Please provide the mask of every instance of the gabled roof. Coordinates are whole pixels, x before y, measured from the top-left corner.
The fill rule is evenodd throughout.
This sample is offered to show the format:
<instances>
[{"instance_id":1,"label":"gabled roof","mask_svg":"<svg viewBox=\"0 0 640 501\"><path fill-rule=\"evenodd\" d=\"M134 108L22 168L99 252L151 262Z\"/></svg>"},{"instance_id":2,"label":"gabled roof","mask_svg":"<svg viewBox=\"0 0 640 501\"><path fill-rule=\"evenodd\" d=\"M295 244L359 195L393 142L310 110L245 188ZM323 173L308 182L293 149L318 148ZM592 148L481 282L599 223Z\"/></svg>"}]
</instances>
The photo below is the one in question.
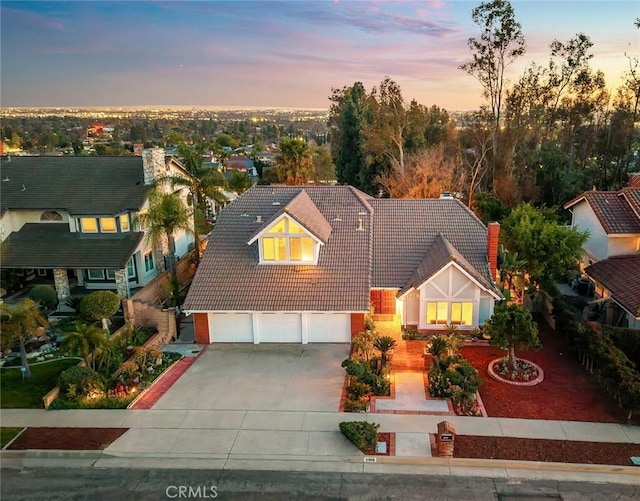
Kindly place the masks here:
<instances>
[{"instance_id":1,"label":"gabled roof","mask_svg":"<svg viewBox=\"0 0 640 501\"><path fill-rule=\"evenodd\" d=\"M20 231L11 233L3 243L2 258L2 268L91 268L122 269L126 267L131 256L144 236L142 232L130 232L106 237L70 232L68 223L28 223L23 226Z\"/></svg>"},{"instance_id":2,"label":"gabled roof","mask_svg":"<svg viewBox=\"0 0 640 501\"><path fill-rule=\"evenodd\" d=\"M445 237L440 234L438 234L429 247L423 259L418 266L409 281L404 288L399 291L400 296L413 288L417 288L428 280L449 263L454 262L458 264L462 269L484 288L493 292L497 292L494 284L486 280Z\"/></svg>"},{"instance_id":3,"label":"gabled roof","mask_svg":"<svg viewBox=\"0 0 640 501\"><path fill-rule=\"evenodd\" d=\"M626 188L618 192L610 191L590 191L582 194L565 204L563 208L568 209L581 202L584 201L589 205L595 214L604 230L608 234L631 234L640 233L640 218L633 208L629 201L635 202L637 206L640 189L636 188Z\"/></svg>"},{"instance_id":4,"label":"gabled roof","mask_svg":"<svg viewBox=\"0 0 640 501\"><path fill-rule=\"evenodd\" d=\"M2 158L0 162L0 207L3 212L7 210L64 210L73 215L116 215L123 212L139 210L144 202L149 186L144 185L142 157L55 157L39 156Z\"/></svg>"},{"instance_id":5,"label":"gabled roof","mask_svg":"<svg viewBox=\"0 0 640 501\"><path fill-rule=\"evenodd\" d=\"M625 187L620 190L620 196L623 197L630 206L638 218L640 219L640 188L632 187Z\"/></svg>"},{"instance_id":6,"label":"gabled roof","mask_svg":"<svg viewBox=\"0 0 640 501\"><path fill-rule=\"evenodd\" d=\"M300 191L293 199L255 231L248 243L250 243L284 214L291 216L297 223L301 225L321 241L326 244L332 230L331 226L305 191Z\"/></svg>"},{"instance_id":7,"label":"gabled roof","mask_svg":"<svg viewBox=\"0 0 640 501\"><path fill-rule=\"evenodd\" d=\"M493 291L499 293L493 284L487 258L487 228L464 204L454 199L424 199L420 200L398 199L374 199L369 201L373 209L374 229L372 287L384 287L403 289L410 281L429 253L438 235L444 238L469 264L484 284L490 284Z\"/></svg>"},{"instance_id":8,"label":"gabled roof","mask_svg":"<svg viewBox=\"0 0 640 501\"><path fill-rule=\"evenodd\" d=\"M611 293L612 298L626 310L636 317L640 317L640 254L625 256L615 256L595 263L587 267L584 272L597 281Z\"/></svg>"},{"instance_id":9,"label":"gabled roof","mask_svg":"<svg viewBox=\"0 0 640 501\"><path fill-rule=\"evenodd\" d=\"M369 311L371 252L371 224L369 218L364 221L363 230L357 230L358 220L367 209L349 186L321 187L285 187L255 186L221 211L184 304L184 310L192 311ZM259 265L258 242L247 245L252 236L287 208L292 211L291 216L326 240L326 245L321 246L317 265Z\"/></svg>"}]
</instances>

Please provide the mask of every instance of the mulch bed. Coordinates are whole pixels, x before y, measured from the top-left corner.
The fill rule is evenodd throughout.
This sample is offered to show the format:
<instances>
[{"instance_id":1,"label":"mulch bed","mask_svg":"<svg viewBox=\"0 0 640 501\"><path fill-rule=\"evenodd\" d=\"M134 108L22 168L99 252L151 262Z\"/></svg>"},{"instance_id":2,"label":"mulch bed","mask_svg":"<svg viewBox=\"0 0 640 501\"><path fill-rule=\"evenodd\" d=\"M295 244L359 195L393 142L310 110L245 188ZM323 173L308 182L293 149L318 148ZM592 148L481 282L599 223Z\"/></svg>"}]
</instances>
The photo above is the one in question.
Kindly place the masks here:
<instances>
[{"instance_id":1,"label":"mulch bed","mask_svg":"<svg viewBox=\"0 0 640 501\"><path fill-rule=\"evenodd\" d=\"M6 448L13 450L36 449L59 450L100 450L105 448L127 431L127 428L66 428L44 427L29 427L13 442Z\"/></svg>"},{"instance_id":2,"label":"mulch bed","mask_svg":"<svg viewBox=\"0 0 640 501\"><path fill-rule=\"evenodd\" d=\"M462 458L494 459L551 462L616 465L633 466L630 456L640 456L640 444L587 442L503 437L492 437L461 435L456 435L455 440L454 457Z\"/></svg>"},{"instance_id":3,"label":"mulch bed","mask_svg":"<svg viewBox=\"0 0 640 501\"><path fill-rule=\"evenodd\" d=\"M487 367L491 360L505 355L504 351L494 347L478 346L465 346L460 350L462 354L478 370L483 383L479 391L489 417L499 417L615 423L626 423L626 415L613 401L606 396L596 381L578 362L571 353L563 337L545 323L540 326L540 337L543 348L537 351L517 351L516 355L538 364L545 373L544 381L533 387L520 387L498 382L489 377Z\"/></svg>"}]
</instances>

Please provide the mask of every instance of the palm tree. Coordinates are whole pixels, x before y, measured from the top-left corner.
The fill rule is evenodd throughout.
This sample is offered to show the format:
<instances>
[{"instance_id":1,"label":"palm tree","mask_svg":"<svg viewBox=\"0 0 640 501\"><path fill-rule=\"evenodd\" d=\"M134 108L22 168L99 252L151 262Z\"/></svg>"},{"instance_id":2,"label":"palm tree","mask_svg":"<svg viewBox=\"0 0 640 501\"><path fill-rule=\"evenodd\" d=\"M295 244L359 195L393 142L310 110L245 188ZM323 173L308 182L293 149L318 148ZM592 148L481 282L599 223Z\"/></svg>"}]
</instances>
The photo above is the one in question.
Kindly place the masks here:
<instances>
[{"instance_id":1,"label":"palm tree","mask_svg":"<svg viewBox=\"0 0 640 501\"><path fill-rule=\"evenodd\" d=\"M388 357L390 352L395 348L397 344L396 340L389 336L381 336L376 338L373 344L374 348L380 351L381 357L381 361L383 368L388 361Z\"/></svg>"},{"instance_id":2,"label":"palm tree","mask_svg":"<svg viewBox=\"0 0 640 501\"><path fill-rule=\"evenodd\" d=\"M92 324L76 321L71 326L69 331L66 331L65 336L61 344L62 348L75 355L82 357L95 371L95 364L97 356L102 352L108 348L109 341L104 330Z\"/></svg>"},{"instance_id":3,"label":"palm tree","mask_svg":"<svg viewBox=\"0 0 640 501\"><path fill-rule=\"evenodd\" d=\"M204 167L203 162L203 154L206 146L202 143L198 143L191 147L182 141L178 146L178 152L181 164L190 177L174 175L161 178L159 182L168 183L173 187L183 187L188 189L192 210L195 250L196 248L196 264L198 264L201 256L197 218L199 208L204 214L207 204L207 198L213 199L214 203L222 205L226 200L218 187L225 187L227 183L223 175L216 170Z\"/></svg>"},{"instance_id":4,"label":"palm tree","mask_svg":"<svg viewBox=\"0 0 640 501\"><path fill-rule=\"evenodd\" d=\"M37 303L30 299L24 299L14 306L3 303L0 304L0 317L1 321L0 328L2 347L3 351L9 348L18 340L20 345L21 362L25 379L31 377L31 373L28 362L25 345L26 341L33 336L34 336L38 327L48 327L48 322L41 312Z\"/></svg>"},{"instance_id":5,"label":"palm tree","mask_svg":"<svg viewBox=\"0 0 640 501\"><path fill-rule=\"evenodd\" d=\"M191 223L191 214L184 204L183 201L177 193L165 193L158 190L154 190L150 193L149 200L150 205L148 211L141 213L140 218L142 226L147 228L147 238L156 246L166 236L168 244L169 268L172 275L176 275L175 243L174 234L179 231L192 232Z\"/></svg>"},{"instance_id":6,"label":"palm tree","mask_svg":"<svg viewBox=\"0 0 640 501\"><path fill-rule=\"evenodd\" d=\"M278 153L275 159L277 165L277 169L279 180L291 185L301 185L306 183L312 172L313 168L313 153L309 146L303 139L297 138L286 138L281 140L278 149Z\"/></svg>"}]
</instances>

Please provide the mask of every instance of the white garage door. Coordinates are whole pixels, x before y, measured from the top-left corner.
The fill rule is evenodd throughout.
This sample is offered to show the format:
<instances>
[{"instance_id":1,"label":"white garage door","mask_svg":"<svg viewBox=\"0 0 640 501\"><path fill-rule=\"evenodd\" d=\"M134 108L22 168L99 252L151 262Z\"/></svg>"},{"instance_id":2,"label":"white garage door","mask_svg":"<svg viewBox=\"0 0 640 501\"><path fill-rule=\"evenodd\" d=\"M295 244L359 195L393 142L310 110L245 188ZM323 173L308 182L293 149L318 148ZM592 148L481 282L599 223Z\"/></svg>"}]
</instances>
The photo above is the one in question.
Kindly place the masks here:
<instances>
[{"instance_id":1,"label":"white garage door","mask_svg":"<svg viewBox=\"0 0 640 501\"><path fill-rule=\"evenodd\" d=\"M327 313L325 314L311 314L309 322L309 343L323 342L336 343L347 343L351 341L350 324L350 314L333 314Z\"/></svg>"},{"instance_id":2,"label":"white garage door","mask_svg":"<svg viewBox=\"0 0 640 501\"><path fill-rule=\"evenodd\" d=\"M301 320L301 315L292 313L278 313L270 314L267 313L258 315L259 320L260 343L302 343Z\"/></svg>"},{"instance_id":3,"label":"white garage door","mask_svg":"<svg viewBox=\"0 0 640 501\"><path fill-rule=\"evenodd\" d=\"M251 314L237 313L211 313L209 315L210 329L212 342L253 342L253 331Z\"/></svg>"}]
</instances>

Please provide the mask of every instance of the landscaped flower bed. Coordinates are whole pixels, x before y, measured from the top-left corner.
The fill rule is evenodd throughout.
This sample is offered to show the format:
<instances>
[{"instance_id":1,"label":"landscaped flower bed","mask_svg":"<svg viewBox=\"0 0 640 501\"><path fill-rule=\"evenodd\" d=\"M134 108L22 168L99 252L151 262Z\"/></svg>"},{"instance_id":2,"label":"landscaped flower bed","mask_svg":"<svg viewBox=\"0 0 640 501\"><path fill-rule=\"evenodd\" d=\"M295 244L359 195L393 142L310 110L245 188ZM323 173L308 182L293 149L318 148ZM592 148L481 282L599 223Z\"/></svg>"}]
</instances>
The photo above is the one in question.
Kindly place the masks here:
<instances>
[{"instance_id":1,"label":"landscaped flower bed","mask_svg":"<svg viewBox=\"0 0 640 501\"><path fill-rule=\"evenodd\" d=\"M512 384L524 386L535 386L544 380L544 374L541 368L532 362L522 359L517 359L513 363L509 358L505 357L500 359L492 360L488 366L488 372L491 377L501 382L508 384Z\"/></svg>"}]
</instances>

